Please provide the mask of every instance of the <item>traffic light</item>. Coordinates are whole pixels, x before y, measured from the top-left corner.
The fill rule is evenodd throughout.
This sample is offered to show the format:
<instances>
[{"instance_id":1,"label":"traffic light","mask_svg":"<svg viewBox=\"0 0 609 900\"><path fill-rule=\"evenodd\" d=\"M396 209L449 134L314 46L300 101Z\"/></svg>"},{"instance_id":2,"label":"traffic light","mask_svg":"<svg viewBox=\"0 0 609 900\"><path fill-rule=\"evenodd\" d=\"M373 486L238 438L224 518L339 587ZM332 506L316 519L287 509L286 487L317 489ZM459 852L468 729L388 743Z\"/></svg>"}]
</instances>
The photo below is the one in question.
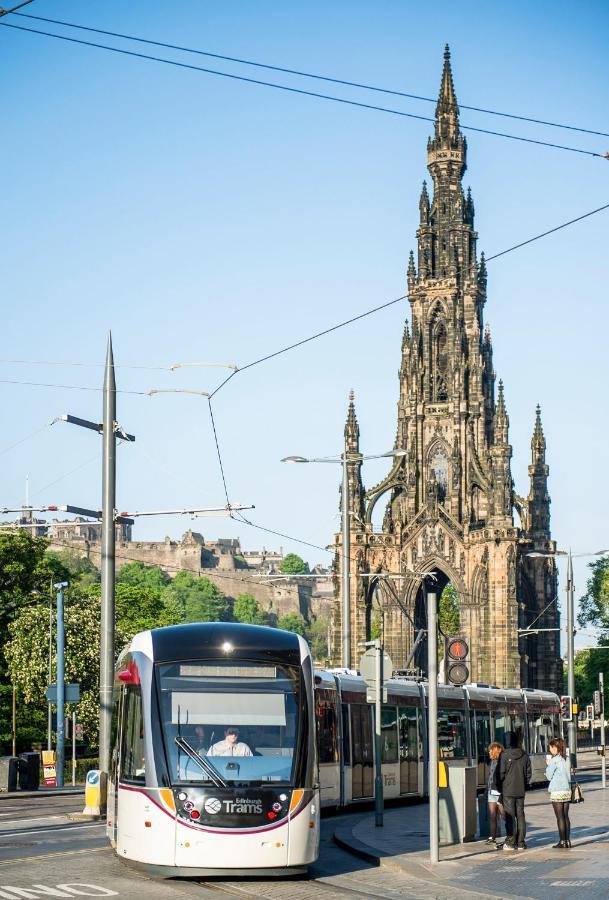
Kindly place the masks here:
<instances>
[{"instance_id":1,"label":"traffic light","mask_svg":"<svg viewBox=\"0 0 609 900\"><path fill-rule=\"evenodd\" d=\"M470 660L469 643L467 639L461 635L445 637L445 680L447 684L451 684L459 686L470 682Z\"/></svg>"},{"instance_id":2,"label":"traffic light","mask_svg":"<svg viewBox=\"0 0 609 900\"><path fill-rule=\"evenodd\" d=\"M586 717L587 721L593 721L594 717L594 707L591 703L586 706Z\"/></svg>"},{"instance_id":3,"label":"traffic light","mask_svg":"<svg viewBox=\"0 0 609 900\"><path fill-rule=\"evenodd\" d=\"M599 689L594 692L593 700L594 712L596 715L600 715L602 710L601 699L601 693Z\"/></svg>"},{"instance_id":4,"label":"traffic light","mask_svg":"<svg viewBox=\"0 0 609 900\"><path fill-rule=\"evenodd\" d=\"M563 695L560 699L561 715L562 721L572 721L572 698L567 695Z\"/></svg>"}]
</instances>

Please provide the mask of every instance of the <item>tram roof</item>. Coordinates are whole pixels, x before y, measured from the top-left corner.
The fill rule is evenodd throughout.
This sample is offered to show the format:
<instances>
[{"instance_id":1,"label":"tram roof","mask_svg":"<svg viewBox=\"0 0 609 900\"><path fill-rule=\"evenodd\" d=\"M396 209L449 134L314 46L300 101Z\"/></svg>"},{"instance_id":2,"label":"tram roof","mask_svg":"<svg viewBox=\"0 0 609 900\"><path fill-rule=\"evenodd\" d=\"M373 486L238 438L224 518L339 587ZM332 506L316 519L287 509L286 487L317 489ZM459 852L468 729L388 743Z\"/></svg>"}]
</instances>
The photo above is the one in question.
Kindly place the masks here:
<instances>
[{"instance_id":1,"label":"tram roof","mask_svg":"<svg viewBox=\"0 0 609 900\"><path fill-rule=\"evenodd\" d=\"M151 630L154 661L168 661L199 658L203 654L208 658L226 658L228 654L241 658L250 654L258 658L282 658L286 663L301 664L301 640L297 634L276 628L238 623L195 623L169 626ZM227 644L232 648L227 651Z\"/></svg>"}]
</instances>

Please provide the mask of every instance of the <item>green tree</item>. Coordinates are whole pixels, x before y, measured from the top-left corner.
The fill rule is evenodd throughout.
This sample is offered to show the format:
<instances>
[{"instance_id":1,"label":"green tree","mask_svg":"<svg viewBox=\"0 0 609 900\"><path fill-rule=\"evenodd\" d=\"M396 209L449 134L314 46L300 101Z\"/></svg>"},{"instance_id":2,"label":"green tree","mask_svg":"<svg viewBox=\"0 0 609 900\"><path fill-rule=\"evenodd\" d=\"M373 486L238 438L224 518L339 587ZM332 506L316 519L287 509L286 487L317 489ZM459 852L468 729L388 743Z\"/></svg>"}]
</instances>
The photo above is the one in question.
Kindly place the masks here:
<instances>
[{"instance_id":1,"label":"green tree","mask_svg":"<svg viewBox=\"0 0 609 900\"><path fill-rule=\"evenodd\" d=\"M459 595L453 584L449 582L444 588L440 597L438 607L438 617L439 627L444 635L453 635L459 632L460 624ZM438 642L438 656L440 660L444 658L444 642L441 638Z\"/></svg>"},{"instance_id":2,"label":"green tree","mask_svg":"<svg viewBox=\"0 0 609 900\"><path fill-rule=\"evenodd\" d=\"M309 573L309 565L301 557L293 553L288 553L281 562L280 571L283 574L290 574L294 575L307 574Z\"/></svg>"},{"instance_id":3,"label":"green tree","mask_svg":"<svg viewBox=\"0 0 609 900\"><path fill-rule=\"evenodd\" d=\"M372 640L381 639L382 635L383 616L380 610L376 609L372 615L370 625L370 639Z\"/></svg>"},{"instance_id":4,"label":"green tree","mask_svg":"<svg viewBox=\"0 0 609 900\"><path fill-rule=\"evenodd\" d=\"M123 583L144 588L160 596L163 591L171 582L171 577L158 566L149 566L137 561L134 561L123 564L117 573L117 582Z\"/></svg>"},{"instance_id":5,"label":"green tree","mask_svg":"<svg viewBox=\"0 0 609 900\"><path fill-rule=\"evenodd\" d=\"M37 590L48 594L54 581L69 580L69 571L57 560L49 559L45 556L48 543L44 538L34 537L26 529L5 530L0 535L0 634L2 638L2 646L0 650L0 744L5 750L9 750L11 735L11 721L12 685L7 668L5 649L6 638L10 624L24 610L40 602L31 592ZM43 600L47 612L47 625L44 633L48 635L48 608ZM29 728L33 727L31 717L28 717Z\"/></svg>"},{"instance_id":6,"label":"green tree","mask_svg":"<svg viewBox=\"0 0 609 900\"><path fill-rule=\"evenodd\" d=\"M263 625L268 624L268 618L265 613L261 610L258 603L252 594L246 593L241 593L236 598L233 605L233 617L238 622L252 624Z\"/></svg>"},{"instance_id":7,"label":"green tree","mask_svg":"<svg viewBox=\"0 0 609 900\"><path fill-rule=\"evenodd\" d=\"M187 571L180 571L165 589L162 596L167 604L172 604L172 608L180 611L180 618L182 622L226 621L230 619L230 607L227 599L210 579L205 577L198 577Z\"/></svg>"},{"instance_id":8,"label":"green tree","mask_svg":"<svg viewBox=\"0 0 609 900\"><path fill-rule=\"evenodd\" d=\"M60 551L47 551L46 555L46 559L50 561L55 561L66 569L69 574L67 579L70 583L77 581L80 586L84 585L98 583L101 577L99 571L89 558L76 550L68 548Z\"/></svg>"},{"instance_id":9,"label":"green tree","mask_svg":"<svg viewBox=\"0 0 609 900\"><path fill-rule=\"evenodd\" d=\"M605 673L605 709L609 711L609 647L599 647L577 650L575 654L574 666L575 686L576 699L578 700L580 710L593 701L593 693L599 688L598 678L599 672ZM565 695L568 689L565 687Z\"/></svg>"},{"instance_id":10,"label":"green tree","mask_svg":"<svg viewBox=\"0 0 609 900\"><path fill-rule=\"evenodd\" d=\"M307 638L307 625L302 615L298 612L290 612L279 618L277 623L277 627L283 630L294 632L306 638Z\"/></svg>"},{"instance_id":11,"label":"green tree","mask_svg":"<svg viewBox=\"0 0 609 900\"><path fill-rule=\"evenodd\" d=\"M96 746L98 731L99 699L99 653L101 606L99 585L75 586L66 589L64 617L66 681L78 682L81 687L81 699L77 707L78 720L83 723L87 742ZM48 607L43 600L21 608L9 628L10 639L4 648L12 681L18 686L20 700L29 710L27 715L40 717L41 712L46 711L44 691L48 682ZM116 646L117 656L136 632L179 622L175 609L162 598L145 588L117 582L116 589ZM36 739L43 739L44 731Z\"/></svg>"},{"instance_id":12,"label":"green tree","mask_svg":"<svg viewBox=\"0 0 609 900\"><path fill-rule=\"evenodd\" d=\"M581 626L590 625L601 630L601 636L599 641L600 645L609 645L609 557L605 557L587 564L592 573L587 583L586 594L580 599L580 609L578 620Z\"/></svg>"},{"instance_id":13,"label":"green tree","mask_svg":"<svg viewBox=\"0 0 609 900\"><path fill-rule=\"evenodd\" d=\"M330 622L329 618L323 616L319 616L313 620L309 628L306 636L310 645L313 660L323 665L327 664L329 655L328 640L328 633L330 626Z\"/></svg>"}]
</instances>

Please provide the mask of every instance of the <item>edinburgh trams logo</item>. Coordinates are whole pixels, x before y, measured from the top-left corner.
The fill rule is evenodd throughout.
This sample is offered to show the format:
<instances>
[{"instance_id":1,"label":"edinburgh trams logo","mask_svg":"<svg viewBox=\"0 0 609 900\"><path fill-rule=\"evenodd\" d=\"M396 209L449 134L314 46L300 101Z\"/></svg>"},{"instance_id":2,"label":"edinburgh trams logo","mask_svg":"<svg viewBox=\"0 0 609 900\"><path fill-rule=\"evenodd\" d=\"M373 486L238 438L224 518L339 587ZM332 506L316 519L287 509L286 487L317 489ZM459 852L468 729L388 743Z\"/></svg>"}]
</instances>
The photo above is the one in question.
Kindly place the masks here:
<instances>
[{"instance_id":1,"label":"edinburgh trams logo","mask_svg":"<svg viewBox=\"0 0 609 900\"><path fill-rule=\"evenodd\" d=\"M262 800L258 798L237 797L234 799L227 799L222 801L215 797L208 797L204 803L204 809L206 813L214 815L220 812L227 814L258 815L263 812L262 804Z\"/></svg>"}]
</instances>

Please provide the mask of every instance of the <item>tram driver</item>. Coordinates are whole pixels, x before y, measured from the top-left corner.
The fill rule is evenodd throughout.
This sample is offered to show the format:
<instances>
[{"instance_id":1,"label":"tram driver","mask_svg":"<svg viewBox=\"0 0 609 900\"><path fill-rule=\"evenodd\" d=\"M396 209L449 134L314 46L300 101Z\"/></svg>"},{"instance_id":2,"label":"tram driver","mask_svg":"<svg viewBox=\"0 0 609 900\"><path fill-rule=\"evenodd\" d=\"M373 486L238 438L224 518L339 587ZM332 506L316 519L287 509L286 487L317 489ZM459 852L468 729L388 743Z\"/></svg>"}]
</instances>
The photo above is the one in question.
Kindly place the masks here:
<instances>
[{"instance_id":1,"label":"tram driver","mask_svg":"<svg viewBox=\"0 0 609 900\"><path fill-rule=\"evenodd\" d=\"M239 727L230 726L225 731L225 739L217 742L210 747L207 754L209 756L236 756L245 757L253 755L249 746L245 743L239 741Z\"/></svg>"}]
</instances>

